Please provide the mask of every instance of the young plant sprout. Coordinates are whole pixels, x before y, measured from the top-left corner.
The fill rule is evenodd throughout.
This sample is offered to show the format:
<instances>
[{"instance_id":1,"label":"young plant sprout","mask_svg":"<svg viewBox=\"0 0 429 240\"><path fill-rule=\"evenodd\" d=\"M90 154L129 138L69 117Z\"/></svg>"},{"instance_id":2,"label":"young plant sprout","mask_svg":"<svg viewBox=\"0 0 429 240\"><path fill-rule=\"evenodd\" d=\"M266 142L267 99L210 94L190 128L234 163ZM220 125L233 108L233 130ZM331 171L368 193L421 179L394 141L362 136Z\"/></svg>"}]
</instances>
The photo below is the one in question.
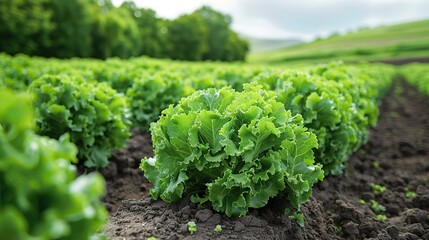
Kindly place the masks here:
<instances>
[{"instance_id":1,"label":"young plant sprout","mask_svg":"<svg viewBox=\"0 0 429 240\"><path fill-rule=\"evenodd\" d=\"M191 221L187 223L188 229L188 231L191 233L189 234L193 234L197 232L197 226L195 222L193 221Z\"/></svg>"}]
</instances>

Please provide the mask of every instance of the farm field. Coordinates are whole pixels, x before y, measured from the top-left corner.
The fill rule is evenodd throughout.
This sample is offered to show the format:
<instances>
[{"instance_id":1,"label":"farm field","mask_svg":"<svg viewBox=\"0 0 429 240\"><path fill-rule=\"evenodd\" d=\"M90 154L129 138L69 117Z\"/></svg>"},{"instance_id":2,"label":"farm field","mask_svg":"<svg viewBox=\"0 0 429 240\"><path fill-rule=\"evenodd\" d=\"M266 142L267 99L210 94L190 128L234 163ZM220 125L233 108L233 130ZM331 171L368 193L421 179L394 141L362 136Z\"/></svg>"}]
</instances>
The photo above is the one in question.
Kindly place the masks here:
<instances>
[{"instance_id":1,"label":"farm field","mask_svg":"<svg viewBox=\"0 0 429 240\"><path fill-rule=\"evenodd\" d=\"M274 240L429 240L429 10L429 1L352 1L332 0L328 2L227 0L148 1L137 0L1 0L0 5L0 240L213 240L217 239Z\"/></svg>"},{"instance_id":2,"label":"farm field","mask_svg":"<svg viewBox=\"0 0 429 240\"><path fill-rule=\"evenodd\" d=\"M382 26L373 28L363 29L344 34L340 34L291 47L283 49L254 54L249 55L249 62L255 63L300 65L312 63L328 62L337 59L341 59L347 62L370 61L393 62L428 61L429 51L429 32L428 28L429 20L419 21Z\"/></svg>"},{"instance_id":3,"label":"farm field","mask_svg":"<svg viewBox=\"0 0 429 240\"><path fill-rule=\"evenodd\" d=\"M0 108L0 155L6 162L0 166L2 173L0 202L7 211L0 215L0 223L13 218L11 228L0 227L0 235L26 238L44 228L59 230L42 232L51 236L67 236L78 233L74 228L83 224L88 227L79 238L85 239L96 233L109 239L212 239L344 239L380 238L405 239L428 239L429 219L429 165L428 161L429 141L427 64L413 64L397 67L377 63L351 65L335 62L292 69L241 64L195 63L145 58L96 60L88 59L65 60L36 58L20 55L13 57L3 54L0 58L0 90L4 99L12 99ZM60 184L45 185L39 182L52 180L39 164L53 164L59 177L64 170L69 177ZM33 174L32 183L22 194L11 190L27 172L40 170ZM14 199L47 199L52 199L52 205L37 205L31 210L26 204L16 203L20 211L15 210ZM38 155L26 149L25 144L38 147ZM70 202L63 200L77 192L79 197ZM66 213L52 207L59 205L68 207ZM51 227L54 221L61 222L63 228ZM22 169L22 159L33 159ZM196 222L196 231L188 225ZM54 213L50 218L43 214ZM17 194L17 198L5 194Z\"/></svg>"},{"instance_id":4,"label":"farm field","mask_svg":"<svg viewBox=\"0 0 429 240\"><path fill-rule=\"evenodd\" d=\"M314 186L313 196L308 203L303 206L303 212L306 220L304 229L282 214L286 199L271 200L265 208L252 210L247 216L232 219L217 213L207 206L199 207L185 199L175 204L168 204L160 200L154 201L146 191L152 187L141 175L138 167L141 155L152 156L151 141L149 135L139 132L135 132L128 147L114 155L112 164L104 174L107 178L108 194L104 199L112 211L104 232L113 239L140 239L155 236L161 239L337 239L362 239L366 238L381 239L427 239L429 235L428 205L429 201L429 165L428 158L429 146L428 97L423 96L413 87L399 79L383 100L378 125L370 131L369 141L349 159L349 165L344 176L331 176ZM198 231L193 235L189 235L186 225L188 221L197 219ZM374 194L370 184L377 184L388 188L384 193ZM371 209L371 199L385 206L386 210L378 212ZM217 224L222 224L222 234L217 234L213 230ZM388 220L376 220L379 214L385 215ZM416 193L415 197L406 196L408 191Z\"/></svg>"}]
</instances>

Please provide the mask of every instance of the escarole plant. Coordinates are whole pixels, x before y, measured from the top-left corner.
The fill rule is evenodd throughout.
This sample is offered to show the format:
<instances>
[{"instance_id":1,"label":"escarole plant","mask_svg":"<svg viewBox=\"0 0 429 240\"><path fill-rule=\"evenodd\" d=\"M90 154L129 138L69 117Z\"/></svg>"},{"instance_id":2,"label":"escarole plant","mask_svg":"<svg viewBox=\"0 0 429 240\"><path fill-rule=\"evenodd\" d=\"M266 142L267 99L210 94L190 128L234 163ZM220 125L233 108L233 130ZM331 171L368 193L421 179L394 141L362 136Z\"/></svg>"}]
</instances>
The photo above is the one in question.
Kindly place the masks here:
<instances>
[{"instance_id":1,"label":"escarole plant","mask_svg":"<svg viewBox=\"0 0 429 240\"><path fill-rule=\"evenodd\" d=\"M79 150L78 155L79 159L84 161L85 167L94 167L98 168L107 166L109 157L111 152L124 146L128 140L130 123L128 119L129 113L127 102L125 97L119 94L105 83L88 82L78 75L72 77L65 75L45 75L32 82L30 86L30 91L35 96L36 120L38 127L38 133L42 135L57 139L65 133L69 133L71 141L76 144Z\"/></svg>"},{"instance_id":2,"label":"escarole plant","mask_svg":"<svg viewBox=\"0 0 429 240\"><path fill-rule=\"evenodd\" d=\"M50 139L46 137L39 136L34 133L35 124L33 110L30 103L30 97L24 94L20 94L0 88L0 226L0 239L94 239L96 232L100 231L107 219L107 212L100 199L105 191L105 183L100 173L94 173L76 178L76 168L70 163L75 163L77 150L76 146L69 142L67 135L62 136L59 140Z\"/></svg>"},{"instance_id":3,"label":"escarole plant","mask_svg":"<svg viewBox=\"0 0 429 240\"><path fill-rule=\"evenodd\" d=\"M151 130L155 154L155 158L144 158L140 166L154 186L150 194L156 199L160 198L168 202L173 202L190 195L193 202L210 202L215 210L225 212L227 216L241 216L246 214L249 208L259 208L265 206L270 198L285 193L293 207L298 208L310 198L312 185L323 178L322 166L314 163L313 149L318 146L316 136L304 127L301 115L292 115L290 111L285 110L284 104L276 101L274 92L263 90L261 86L256 84L245 84L242 93L229 88L213 89L198 91L180 101L178 105L170 107L164 110L159 120L151 125Z\"/></svg>"}]
</instances>

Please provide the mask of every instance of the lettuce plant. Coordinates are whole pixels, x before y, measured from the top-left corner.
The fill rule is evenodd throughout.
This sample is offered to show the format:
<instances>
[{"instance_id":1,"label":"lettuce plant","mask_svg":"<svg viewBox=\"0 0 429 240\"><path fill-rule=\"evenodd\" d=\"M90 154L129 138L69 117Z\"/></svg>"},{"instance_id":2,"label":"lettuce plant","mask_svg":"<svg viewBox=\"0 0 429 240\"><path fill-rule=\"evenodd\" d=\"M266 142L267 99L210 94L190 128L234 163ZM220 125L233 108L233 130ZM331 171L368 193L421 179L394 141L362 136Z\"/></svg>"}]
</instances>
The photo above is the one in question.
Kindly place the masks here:
<instances>
[{"instance_id":1,"label":"lettuce plant","mask_svg":"<svg viewBox=\"0 0 429 240\"><path fill-rule=\"evenodd\" d=\"M417 63L413 63L415 64L408 64L400 68L400 72L401 76L405 78L408 82L414 86L423 94L427 96L429 96L429 65L427 64Z\"/></svg>"},{"instance_id":2,"label":"lettuce plant","mask_svg":"<svg viewBox=\"0 0 429 240\"><path fill-rule=\"evenodd\" d=\"M283 72L264 74L257 77L257 81L265 85L269 89L275 90L279 97L277 98L284 104L285 108L290 110L294 114L301 114L304 119L304 125L317 135L318 143L318 149L315 150L316 161L322 164L326 173L341 173L344 168L344 162L349 156L355 144L358 140L359 129L355 122L352 121L352 106L353 104L351 95L347 92L342 91L342 84L334 81L329 81L319 76L312 76L305 72L286 71L288 72Z\"/></svg>"},{"instance_id":3,"label":"lettuce plant","mask_svg":"<svg viewBox=\"0 0 429 240\"><path fill-rule=\"evenodd\" d=\"M107 213L100 199L104 191L104 181L100 174L93 174L80 177L76 179L76 168L70 163L76 161L76 147L68 141L67 136L61 137L59 141L35 135L33 131L34 118L28 96L14 93L0 89L0 139L0 239L89 239L100 229L107 219Z\"/></svg>"},{"instance_id":4,"label":"lettuce plant","mask_svg":"<svg viewBox=\"0 0 429 240\"><path fill-rule=\"evenodd\" d=\"M171 104L177 103L181 98L189 95L195 90L187 84L174 73L158 73L151 75L146 75L142 78L137 80L133 83L132 87L128 89L126 95L129 100L132 113L132 118L134 125L145 130L148 130L151 122L155 121L159 118L161 111L168 107Z\"/></svg>"},{"instance_id":5,"label":"lettuce plant","mask_svg":"<svg viewBox=\"0 0 429 240\"><path fill-rule=\"evenodd\" d=\"M155 154L155 158L143 159L140 167L144 171L145 175L154 185L151 194L155 199L160 198L168 202L173 202L190 195L193 202L210 202L215 210L224 212L229 216L241 216L246 214L249 208L259 208L265 206L270 198L286 193L290 202L296 209L310 197L313 184L324 177L320 165L314 163L313 149L318 146L316 136L304 127L301 115L292 115L281 102L276 101L274 92L262 90L261 86L254 84L245 84L243 92L237 92L229 88L201 90L182 100L176 105L164 110L159 120L151 125L151 130Z\"/></svg>"},{"instance_id":6,"label":"lettuce plant","mask_svg":"<svg viewBox=\"0 0 429 240\"><path fill-rule=\"evenodd\" d=\"M304 126L317 135L318 147L315 151L316 162L321 163L326 174L340 174L344 171L347 160L352 152L356 151L361 145L367 141L369 127L375 126L379 112L378 107L378 101L391 84L392 76L389 68L380 66L380 70L375 71L368 66L363 65L358 68L349 67L342 64L333 63L329 65L323 65L309 71L283 71L263 73L255 78L257 82L263 85L267 89L274 90L278 95L278 100L284 104L293 114L301 114L304 119ZM379 74L384 71L388 74Z\"/></svg>"},{"instance_id":7,"label":"lettuce plant","mask_svg":"<svg viewBox=\"0 0 429 240\"><path fill-rule=\"evenodd\" d=\"M83 160L86 167L104 167L108 165L108 158L113 150L121 148L125 144L129 137L129 112L125 96L120 95L108 85L104 83L93 83L87 82L78 77L74 78L64 75L46 75L33 82L30 86L31 92L35 94L36 117L38 128L38 133L57 139L65 133L69 133L72 142L76 144L79 150L78 154L79 158Z\"/></svg>"}]
</instances>

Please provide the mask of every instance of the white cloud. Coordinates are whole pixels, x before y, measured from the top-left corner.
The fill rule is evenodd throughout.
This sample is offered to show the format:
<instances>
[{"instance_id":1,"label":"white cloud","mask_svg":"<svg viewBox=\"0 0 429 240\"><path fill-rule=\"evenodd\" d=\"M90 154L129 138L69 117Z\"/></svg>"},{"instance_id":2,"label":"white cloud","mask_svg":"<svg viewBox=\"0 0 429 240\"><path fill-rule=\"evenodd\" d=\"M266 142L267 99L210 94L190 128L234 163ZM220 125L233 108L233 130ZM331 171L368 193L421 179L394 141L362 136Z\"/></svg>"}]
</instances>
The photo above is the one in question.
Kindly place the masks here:
<instances>
[{"instance_id":1,"label":"white cloud","mask_svg":"<svg viewBox=\"0 0 429 240\"><path fill-rule=\"evenodd\" d=\"M429 18L429 0L410 0L406 1L398 0L316 0L309 1L297 0L183 0L135 0L136 4L141 7L154 9L160 17L169 18L174 18L182 14L189 13L204 5L208 5L233 17L233 29L243 34L250 35L255 37L276 38L299 37L307 39L318 36L326 35L335 32L340 32L364 26L372 26L426 18ZM112 0L117 5L121 4L122 0Z\"/></svg>"},{"instance_id":2,"label":"white cloud","mask_svg":"<svg viewBox=\"0 0 429 240\"><path fill-rule=\"evenodd\" d=\"M231 10L235 1L233 0L227 1L229 0L182 0L178 1L170 0L134 0L137 6L145 8L150 8L156 11L159 17L168 18L172 19L177 17L183 14L190 13L200 7L204 5L208 5L219 11L226 12L230 13ZM113 0L112 2L118 6L125 0Z\"/></svg>"}]
</instances>

